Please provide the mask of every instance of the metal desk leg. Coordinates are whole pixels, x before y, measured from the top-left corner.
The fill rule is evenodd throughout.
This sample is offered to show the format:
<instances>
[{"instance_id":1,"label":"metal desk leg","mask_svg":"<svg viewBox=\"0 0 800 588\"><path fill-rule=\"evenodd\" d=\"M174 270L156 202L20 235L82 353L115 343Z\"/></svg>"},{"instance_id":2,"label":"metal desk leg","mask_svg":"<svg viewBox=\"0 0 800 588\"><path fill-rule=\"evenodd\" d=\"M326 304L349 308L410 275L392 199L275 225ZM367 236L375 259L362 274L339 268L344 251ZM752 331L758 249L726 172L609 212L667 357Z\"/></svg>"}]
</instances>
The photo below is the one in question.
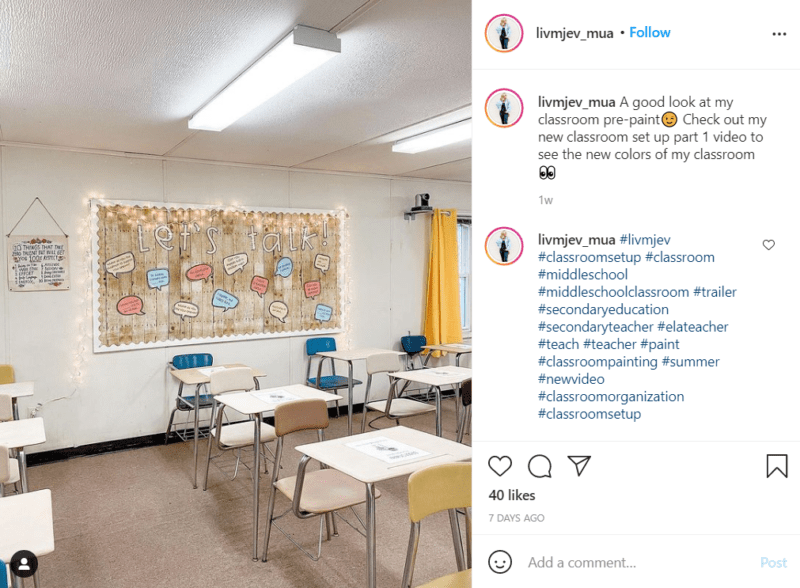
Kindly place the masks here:
<instances>
[{"instance_id":1,"label":"metal desk leg","mask_svg":"<svg viewBox=\"0 0 800 588\"><path fill-rule=\"evenodd\" d=\"M442 438L442 425L441 402L441 389L437 386L432 386L433 390L435 394L436 418L436 435Z\"/></svg>"},{"instance_id":2,"label":"metal desk leg","mask_svg":"<svg viewBox=\"0 0 800 588\"><path fill-rule=\"evenodd\" d=\"M22 493L28 493L28 486L26 464L26 458L24 448L19 448L17 455L17 457L19 464L20 484L21 482Z\"/></svg>"},{"instance_id":3,"label":"metal desk leg","mask_svg":"<svg viewBox=\"0 0 800 588\"><path fill-rule=\"evenodd\" d=\"M460 531L457 517L457 513L455 509L450 509L448 512L453 540L457 567L458 571L464 571L466 568Z\"/></svg>"},{"instance_id":4,"label":"metal desk leg","mask_svg":"<svg viewBox=\"0 0 800 588\"><path fill-rule=\"evenodd\" d=\"M12 408L13 420L19 420L19 409L17 404L17 400L16 398L12 398Z\"/></svg>"},{"instance_id":5,"label":"metal desk leg","mask_svg":"<svg viewBox=\"0 0 800 588\"><path fill-rule=\"evenodd\" d=\"M193 481L193 489L197 489L197 474L198 452L199 421L200 391L200 385L198 384L195 392L194 405L194 458Z\"/></svg>"},{"instance_id":6,"label":"metal desk leg","mask_svg":"<svg viewBox=\"0 0 800 588\"><path fill-rule=\"evenodd\" d=\"M376 588L376 528L375 495L374 484L368 483L366 486L366 521L367 531L366 535L367 543L367 584L368 588Z\"/></svg>"},{"instance_id":7,"label":"metal desk leg","mask_svg":"<svg viewBox=\"0 0 800 588\"><path fill-rule=\"evenodd\" d=\"M259 503L260 459L261 413L255 415L254 428L254 443L253 490L254 494L253 499L253 560L258 562L258 525Z\"/></svg>"},{"instance_id":8,"label":"metal desk leg","mask_svg":"<svg viewBox=\"0 0 800 588\"><path fill-rule=\"evenodd\" d=\"M455 363L458 368L460 365L460 358L462 354L460 353L456 353L455 359Z\"/></svg>"},{"instance_id":9,"label":"metal desk leg","mask_svg":"<svg viewBox=\"0 0 800 588\"><path fill-rule=\"evenodd\" d=\"M352 361L348 361L348 431L348 436L351 436L353 433L352 429L353 411L353 398L354 394L353 375L353 365Z\"/></svg>"}]
</instances>

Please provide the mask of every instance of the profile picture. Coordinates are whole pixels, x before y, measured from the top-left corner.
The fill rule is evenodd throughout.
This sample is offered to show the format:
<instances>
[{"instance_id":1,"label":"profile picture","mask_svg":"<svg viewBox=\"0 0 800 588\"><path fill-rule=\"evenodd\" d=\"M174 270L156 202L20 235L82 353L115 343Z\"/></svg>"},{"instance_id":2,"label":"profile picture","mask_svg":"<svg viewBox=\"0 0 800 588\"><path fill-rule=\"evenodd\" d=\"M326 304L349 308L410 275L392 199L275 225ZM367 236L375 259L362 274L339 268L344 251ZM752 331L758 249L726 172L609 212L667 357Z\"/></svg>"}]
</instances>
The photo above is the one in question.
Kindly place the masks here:
<instances>
[{"instance_id":1,"label":"profile picture","mask_svg":"<svg viewBox=\"0 0 800 588\"><path fill-rule=\"evenodd\" d=\"M510 227L498 227L489 234L485 243L485 250L490 260L499 265L509 265L514 263L521 257L524 247L523 241L519 233Z\"/></svg>"},{"instance_id":2,"label":"profile picture","mask_svg":"<svg viewBox=\"0 0 800 588\"><path fill-rule=\"evenodd\" d=\"M493 92L488 98L485 105L485 111L488 118L493 125L503 128L511 127L517 123L521 118L523 113L524 107L522 100L516 92L507 88L502 88Z\"/></svg>"},{"instance_id":3,"label":"profile picture","mask_svg":"<svg viewBox=\"0 0 800 588\"><path fill-rule=\"evenodd\" d=\"M487 25L485 31L485 37L487 42L491 48L499 52L505 53L513 51L521 44L524 34L523 28L521 24L516 18L509 14L501 14L492 18Z\"/></svg>"}]
</instances>

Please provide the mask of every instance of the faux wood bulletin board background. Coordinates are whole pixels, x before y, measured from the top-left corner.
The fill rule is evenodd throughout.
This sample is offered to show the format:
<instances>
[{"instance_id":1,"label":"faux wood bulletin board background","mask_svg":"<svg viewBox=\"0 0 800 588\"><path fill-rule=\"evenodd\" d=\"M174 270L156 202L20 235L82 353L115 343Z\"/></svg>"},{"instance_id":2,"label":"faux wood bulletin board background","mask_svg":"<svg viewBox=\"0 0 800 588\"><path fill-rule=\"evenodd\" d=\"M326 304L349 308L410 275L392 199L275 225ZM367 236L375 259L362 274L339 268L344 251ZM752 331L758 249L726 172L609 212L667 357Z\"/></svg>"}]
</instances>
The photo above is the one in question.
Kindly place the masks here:
<instances>
[{"instance_id":1,"label":"faux wood bulletin board background","mask_svg":"<svg viewBox=\"0 0 800 588\"><path fill-rule=\"evenodd\" d=\"M332 333L343 330L344 283L343 234L346 212L245 207L238 208L203 205L91 200L93 275L94 352L99 352L231 340Z\"/></svg>"}]
</instances>

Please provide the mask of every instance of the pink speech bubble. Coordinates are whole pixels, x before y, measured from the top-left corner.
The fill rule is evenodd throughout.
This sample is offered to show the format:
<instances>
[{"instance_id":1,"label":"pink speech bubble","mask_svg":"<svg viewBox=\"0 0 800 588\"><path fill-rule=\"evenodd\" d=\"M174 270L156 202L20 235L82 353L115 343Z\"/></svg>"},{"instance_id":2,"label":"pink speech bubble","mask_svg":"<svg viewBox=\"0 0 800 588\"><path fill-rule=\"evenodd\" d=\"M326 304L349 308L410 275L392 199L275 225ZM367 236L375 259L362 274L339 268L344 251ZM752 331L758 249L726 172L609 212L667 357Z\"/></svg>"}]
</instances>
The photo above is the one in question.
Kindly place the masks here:
<instances>
[{"instance_id":1,"label":"pink speech bubble","mask_svg":"<svg viewBox=\"0 0 800 588\"><path fill-rule=\"evenodd\" d=\"M142 299L137 296L128 296L119 300L117 304L117 311L123 315L145 315L142 311L143 303Z\"/></svg>"},{"instance_id":2,"label":"pink speech bubble","mask_svg":"<svg viewBox=\"0 0 800 588\"><path fill-rule=\"evenodd\" d=\"M313 298L321 293L321 283L318 281L309 281L304 284L304 288L305 294L307 298Z\"/></svg>"},{"instance_id":3,"label":"pink speech bubble","mask_svg":"<svg viewBox=\"0 0 800 588\"><path fill-rule=\"evenodd\" d=\"M250 288L254 292L258 293L259 296L263 298L263 294L266 293L269 282L269 280L263 277L259 276L254 276L251 281Z\"/></svg>"},{"instance_id":4,"label":"pink speech bubble","mask_svg":"<svg viewBox=\"0 0 800 588\"><path fill-rule=\"evenodd\" d=\"M186 272L186 276L189 280L193 281L202 280L209 278L212 274L213 270L211 266L207 264L201 264L192 267Z\"/></svg>"}]
</instances>

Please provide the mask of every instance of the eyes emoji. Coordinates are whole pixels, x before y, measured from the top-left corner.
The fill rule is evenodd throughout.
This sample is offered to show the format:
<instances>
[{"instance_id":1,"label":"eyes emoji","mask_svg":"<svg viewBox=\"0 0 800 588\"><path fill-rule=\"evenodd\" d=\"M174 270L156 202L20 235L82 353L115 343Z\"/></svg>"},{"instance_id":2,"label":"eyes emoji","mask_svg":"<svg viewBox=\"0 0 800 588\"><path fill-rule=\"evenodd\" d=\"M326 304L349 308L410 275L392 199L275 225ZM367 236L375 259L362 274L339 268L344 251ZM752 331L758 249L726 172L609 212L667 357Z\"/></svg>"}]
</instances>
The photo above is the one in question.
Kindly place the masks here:
<instances>
[{"instance_id":1,"label":"eyes emoji","mask_svg":"<svg viewBox=\"0 0 800 588\"><path fill-rule=\"evenodd\" d=\"M539 171L540 179L544 180L551 179L549 180L555 179L556 175L556 170L554 166L541 166Z\"/></svg>"},{"instance_id":2,"label":"eyes emoji","mask_svg":"<svg viewBox=\"0 0 800 588\"><path fill-rule=\"evenodd\" d=\"M676 114L672 112L666 112L662 117L662 124L667 127L672 127L676 124L678 119Z\"/></svg>"}]
</instances>

